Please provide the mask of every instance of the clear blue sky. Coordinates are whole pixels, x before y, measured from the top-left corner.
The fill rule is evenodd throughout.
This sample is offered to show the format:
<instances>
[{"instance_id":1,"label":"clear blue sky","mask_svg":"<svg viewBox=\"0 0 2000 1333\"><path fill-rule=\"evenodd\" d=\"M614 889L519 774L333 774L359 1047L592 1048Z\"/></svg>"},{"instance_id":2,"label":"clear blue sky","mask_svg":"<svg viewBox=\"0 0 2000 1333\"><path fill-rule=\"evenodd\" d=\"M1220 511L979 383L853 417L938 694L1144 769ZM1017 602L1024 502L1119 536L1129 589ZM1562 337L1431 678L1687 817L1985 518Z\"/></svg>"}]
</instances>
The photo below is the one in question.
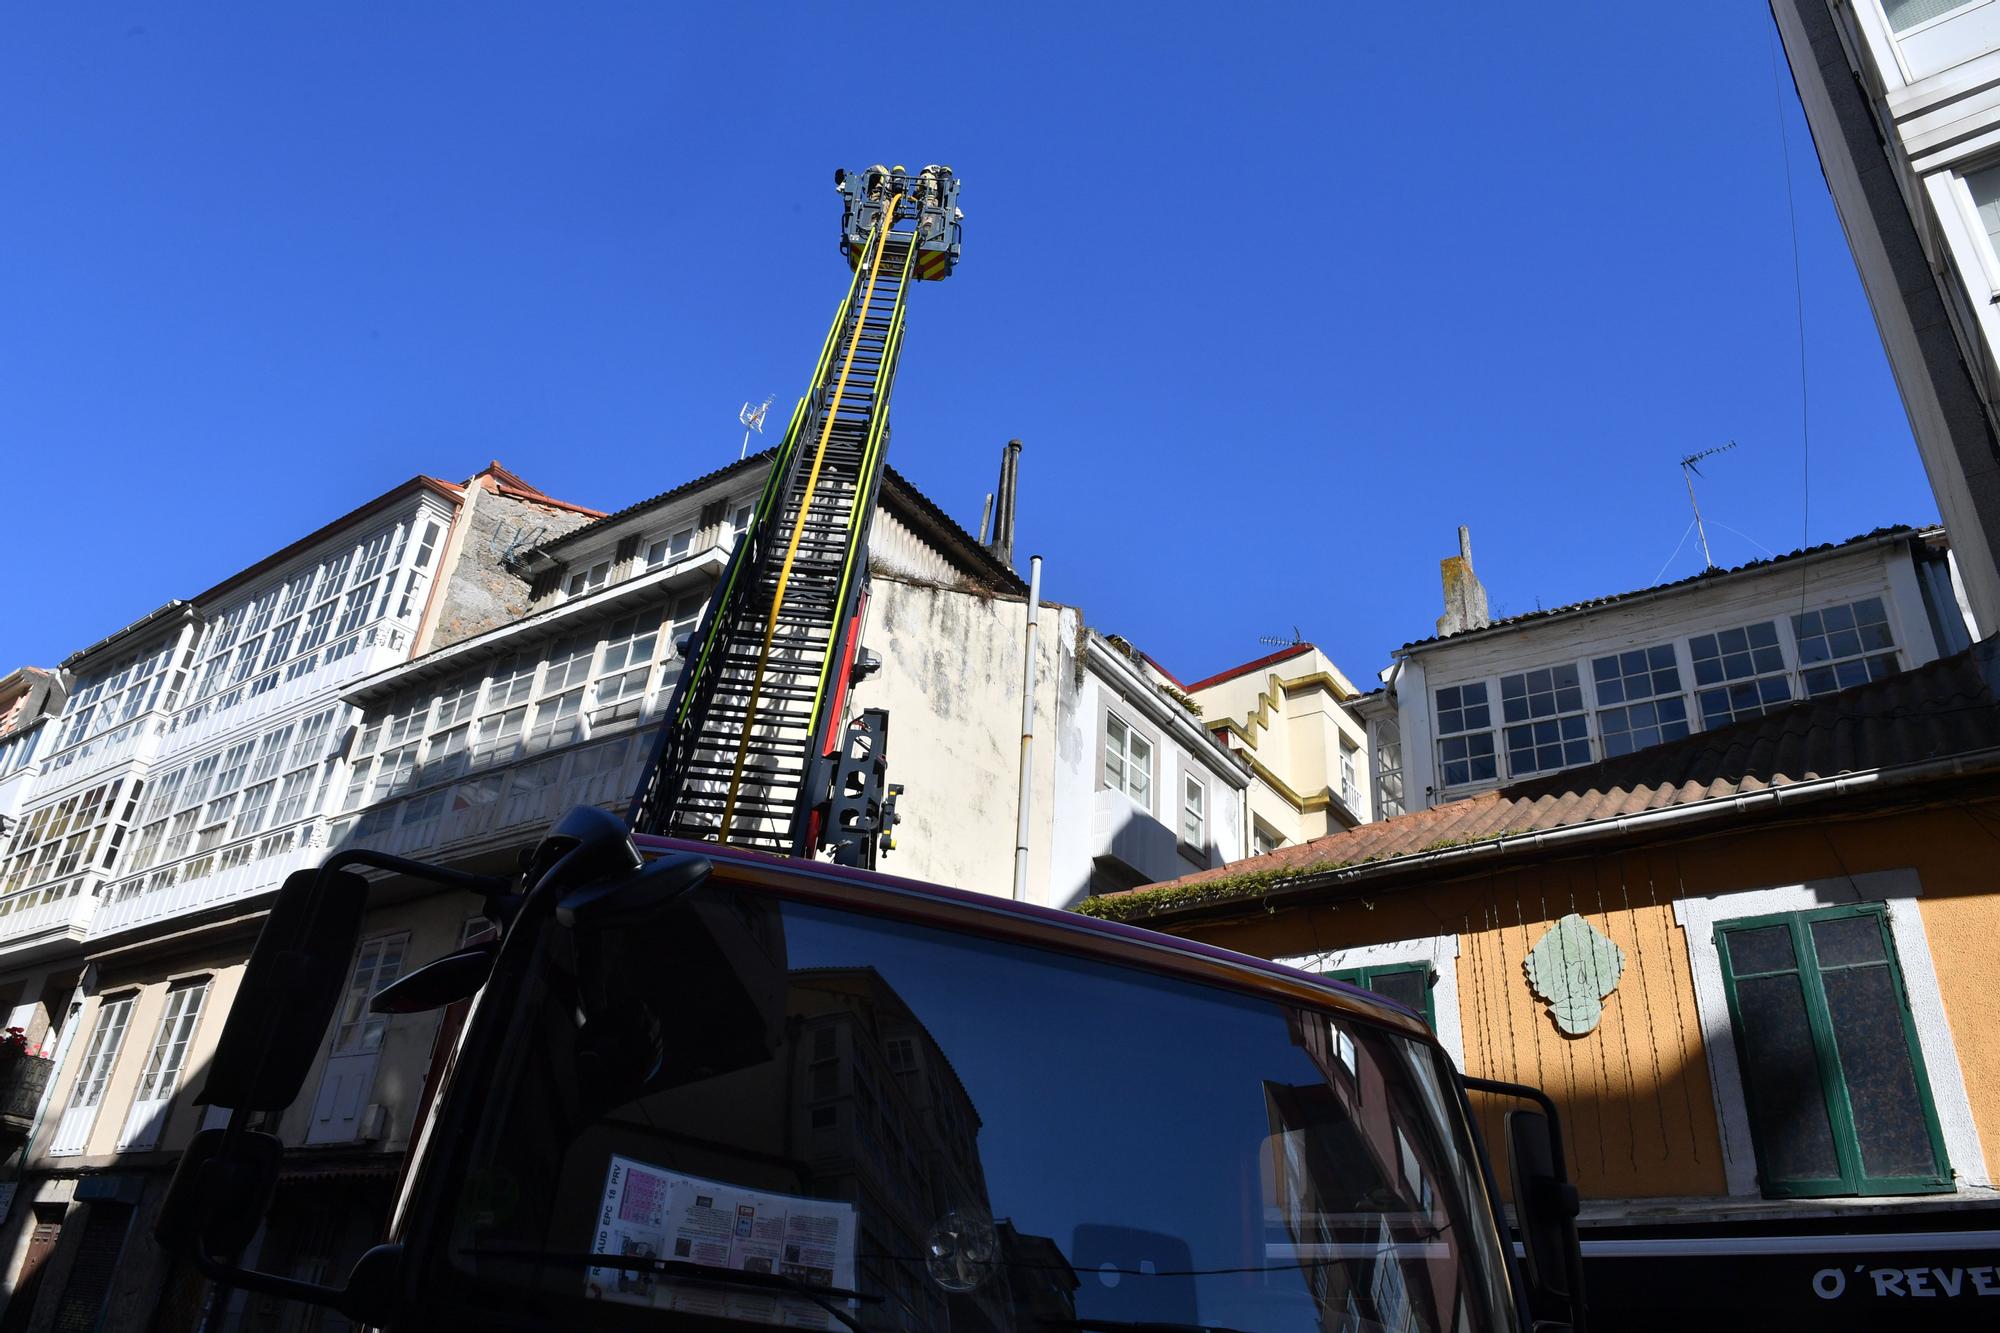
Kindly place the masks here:
<instances>
[{"instance_id":1,"label":"clear blue sky","mask_svg":"<svg viewBox=\"0 0 2000 1333\"><path fill-rule=\"evenodd\" d=\"M1469 523L1496 613L1633 588L1696 571L1677 457L1734 438L1702 494L1720 562L1796 547L1802 533L1800 383L1779 107L1792 145L1810 371L1812 540L1936 516L1885 359L1761 4L1713 2L1636 8L1130 5L549 5L9 6L0 18L0 439L9 467L0 666L53 662L165 601L197 591L415 472L463 478L494 457L556 495L613 508L734 458L743 399L799 395L843 283L833 168L948 161L964 179L965 259L955 278L915 293L894 415L892 462L971 528L1010 435L1024 439L1019 550L1047 556L1047 590L1190 679L1260 654L1295 625L1364 682L1398 643L1430 633L1456 523Z\"/></svg>"}]
</instances>

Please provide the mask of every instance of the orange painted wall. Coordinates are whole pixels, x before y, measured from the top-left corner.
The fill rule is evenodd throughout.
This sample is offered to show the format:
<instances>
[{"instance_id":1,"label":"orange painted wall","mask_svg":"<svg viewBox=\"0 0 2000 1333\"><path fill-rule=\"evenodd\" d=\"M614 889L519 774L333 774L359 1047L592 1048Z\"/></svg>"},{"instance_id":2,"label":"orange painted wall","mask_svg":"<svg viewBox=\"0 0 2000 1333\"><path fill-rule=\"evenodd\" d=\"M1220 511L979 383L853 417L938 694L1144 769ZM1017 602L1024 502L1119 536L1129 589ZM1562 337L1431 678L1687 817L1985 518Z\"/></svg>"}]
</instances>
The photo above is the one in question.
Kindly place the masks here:
<instances>
[{"instance_id":1,"label":"orange painted wall","mask_svg":"<svg viewBox=\"0 0 2000 1333\"><path fill-rule=\"evenodd\" d=\"M1694 1000L1687 939L1671 913L1674 899L1847 877L1870 871L1915 868L1923 887L1920 906L1973 1114L1984 1145L2000 1144L2000 991L1991 962L2000 920L2000 802L1984 802L1686 840L1638 850L1551 861L1502 874L1385 891L1372 901L1282 910L1182 930L1186 934L1265 957L1293 956L1358 945L1458 934L1457 977L1467 1073L1540 1085L1562 1108L1573 1175L1587 1197L1718 1196L1725 1188L1713 1095ZM1575 910L1625 951L1625 970L1596 1030L1575 1039L1561 1033L1529 986L1522 964L1528 950L1550 924ZM1481 1114L1489 1144L1500 1143L1498 1114Z\"/></svg>"}]
</instances>

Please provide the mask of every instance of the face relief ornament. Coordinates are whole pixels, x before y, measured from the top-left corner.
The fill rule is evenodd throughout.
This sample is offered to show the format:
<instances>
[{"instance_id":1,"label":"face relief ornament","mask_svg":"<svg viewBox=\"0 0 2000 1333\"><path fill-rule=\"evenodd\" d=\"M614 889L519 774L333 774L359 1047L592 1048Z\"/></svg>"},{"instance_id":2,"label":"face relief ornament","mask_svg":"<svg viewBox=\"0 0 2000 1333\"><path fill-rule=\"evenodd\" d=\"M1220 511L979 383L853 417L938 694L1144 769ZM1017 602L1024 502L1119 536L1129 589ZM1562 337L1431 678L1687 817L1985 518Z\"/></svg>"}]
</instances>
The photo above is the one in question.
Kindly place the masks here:
<instances>
[{"instance_id":1,"label":"face relief ornament","mask_svg":"<svg viewBox=\"0 0 2000 1333\"><path fill-rule=\"evenodd\" d=\"M1580 1036L1594 1030L1602 1015L1602 999L1612 994L1622 974L1625 959L1620 948L1577 913L1562 916L1540 939L1525 958L1524 969L1534 992L1548 1002L1549 1011L1559 1029L1567 1035Z\"/></svg>"}]
</instances>

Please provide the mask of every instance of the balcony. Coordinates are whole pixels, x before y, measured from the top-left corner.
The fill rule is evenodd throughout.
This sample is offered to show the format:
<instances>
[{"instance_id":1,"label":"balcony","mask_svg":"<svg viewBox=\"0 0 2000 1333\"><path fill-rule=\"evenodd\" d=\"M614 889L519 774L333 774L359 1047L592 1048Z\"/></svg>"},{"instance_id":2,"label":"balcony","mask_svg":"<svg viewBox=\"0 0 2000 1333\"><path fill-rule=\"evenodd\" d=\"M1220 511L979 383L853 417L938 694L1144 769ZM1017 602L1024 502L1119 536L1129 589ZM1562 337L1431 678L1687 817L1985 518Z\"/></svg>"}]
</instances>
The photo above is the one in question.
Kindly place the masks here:
<instances>
[{"instance_id":1,"label":"balcony","mask_svg":"<svg viewBox=\"0 0 2000 1333\"><path fill-rule=\"evenodd\" d=\"M99 901L84 877L76 877L49 885L36 887L0 899L0 951L10 964L59 951L84 939Z\"/></svg>"},{"instance_id":2,"label":"balcony","mask_svg":"<svg viewBox=\"0 0 2000 1333\"><path fill-rule=\"evenodd\" d=\"M1175 833L1120 791L1106 787L1095 792L1092 822L1092 857L1117 861L1145 883L1164 881L1188 872L1192 867L1179 857Z\"/></svg>"},{"instance_id":3,"label":"balcony","mask_svg":"<svg viewBox=\"0 0 2000 1333\"><path fill-rule=\"evenodd\" d=\"M156 868L108 887L87 930L92 939L103 938L131 928L241 900L276 889L292 871L318 864L327 849L311 844L314 825L309 822L296 828L264 833L166 867Z\"/></svg>"},{"instance_id":4,"label":"balcony","mask_svg":"<svg viewBox=\"0 0 2000 1333\"><path fill-rule=\"evenodd\" d=\"M42 1095L52 1075L55 1063L52 1058L18 1052L0 1051L0 1140L24 1137L31 1132Z\"/></svg>"},{"instance_id":5,"label":"balcony","mask_svg":"<svg viewBox=\"0 0 2000 1333\"><path fill-rule=\"evenodd\" d=\"M419 859L480 849L492 844L532 841L570 809L585 803L622 811L636 787L641 767L652 757L651 733L628 731L621 736L546 755L497 770L476 771L450 784L377 805L336 827L331 840L336 847L356 846Z\"/></svg>"}]
</instances>

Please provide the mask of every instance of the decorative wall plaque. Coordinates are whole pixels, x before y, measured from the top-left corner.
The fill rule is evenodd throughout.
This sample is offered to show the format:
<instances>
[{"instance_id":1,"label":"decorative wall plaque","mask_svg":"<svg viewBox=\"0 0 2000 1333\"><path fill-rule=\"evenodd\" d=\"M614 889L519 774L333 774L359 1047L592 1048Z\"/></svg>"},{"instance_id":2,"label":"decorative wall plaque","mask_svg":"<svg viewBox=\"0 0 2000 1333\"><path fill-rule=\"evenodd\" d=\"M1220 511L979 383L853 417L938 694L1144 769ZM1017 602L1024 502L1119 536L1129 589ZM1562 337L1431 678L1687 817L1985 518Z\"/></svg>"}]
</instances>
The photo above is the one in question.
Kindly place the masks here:
<instances>
[{"instance_id":1,"label":"decorative wall plaque","mask_svg":"<svg viewBox=\"0 0 2000 1333\"><path fill-rule=\"evenodd\" d=\"M1593 1031L1602 1016L1602 1000L1613 992L1621 976L1624 964L1622 949L1579 915L1571 912L1556 922L1531 949L1523 964L1533 991L1548 1003L1549 1011L1561 1031L1574 1037Z\"/></svg>"}]
</instances>

